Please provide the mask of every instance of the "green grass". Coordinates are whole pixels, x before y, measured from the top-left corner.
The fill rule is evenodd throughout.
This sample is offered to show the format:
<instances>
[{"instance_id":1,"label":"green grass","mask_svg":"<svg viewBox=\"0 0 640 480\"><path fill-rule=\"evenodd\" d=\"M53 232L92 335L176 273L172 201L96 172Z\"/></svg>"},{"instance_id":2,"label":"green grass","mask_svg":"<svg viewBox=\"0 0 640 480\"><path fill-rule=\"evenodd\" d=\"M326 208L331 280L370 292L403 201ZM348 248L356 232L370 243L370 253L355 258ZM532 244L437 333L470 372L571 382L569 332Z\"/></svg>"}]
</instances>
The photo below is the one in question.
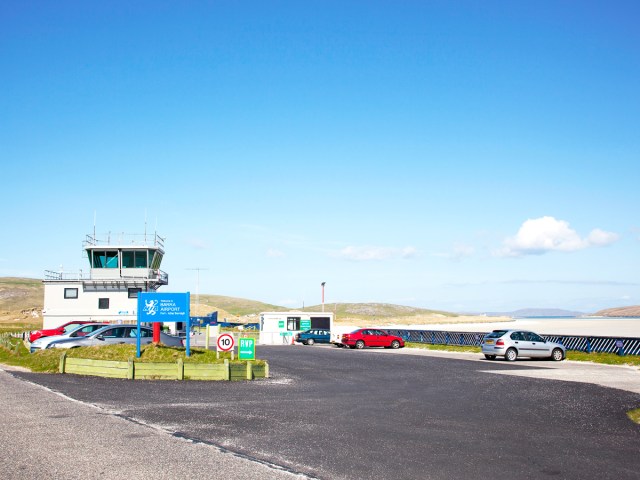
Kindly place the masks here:
<instances>
[{"instance_id":1,"label":"green grass","mask_svg":"<svg viewBox=\"0 0 640 480\"><path fill-rule=\"evenodd\" d=\"M617 365L640 366L640 356L636 355L628 355L622 356L612 353L598 353L594 352L590 353L575 351L567 351L567 360L589 362L602 364ZM440 344L427 344L411 342L407 342L406 346L412 348L458 352L464 352L481 353L481 348L473 346L446 345Z\"/></svg>"},{"instance_id":2,"label":"green grass","mask_svg":"<svg viewBox=\"0 0 640 480\"><path fill-rule=\"evenodd\" d=\"M636 355L626 355L622 356L612 353L597 353L595 352L589 353L577 351L567 351L567 358L568 360L589 362L613 365L619 365L640 366L640 356Z\"/></svg>"},{"instance_id":3,"label":"green grass","mask_svg":"<svg viewBox=\"0 0 640 480\"><path fill-rule=\"evenodd\" d=\"M633 410L627 412L627 416L628 416L630 420L638 424L640 424L640 408Z\"/></svg>"},{"instance_id":4,"label":"green grass","mask_svg":"<svg viewBox=\"0 0 640 480\"><path fill-rule=\"evenodd\" d=\"M230 353L221 353L219 360L215 351L207 350L200 348L191 348L191 357L186 357L186 349L152 345L145 345L141 347L141 357L136 359L136 345L114 345L94 347L85 347L69 349L49 349L31 354L29 352L19 339L11 339L13 346L18 345L18 353L15 352L15 347L9 348L0 345L0 363L27 368L34 372L53 373L57 372L61 355L66 352L68 358L78 358L102 360L126 361L133 357L137 362L160 363L175 363L181 357L184 363L223 363L225 359L231 359ZM259 365L264 364L263 360L256 360L255 364ZM245 363L240 361L236 359L234 362Z\"/></svg>"},{"instance_id":5,"label":"green grass","mask_svg":"<svg viewBox=\"0 0 640 480\"><path fill-rule=\"evenodd\" d=\"M447 345L441 344L429 344L413 342L406 342L406 347L413 348L433 350L444 351L459 352L463 352L480 353L482 348L474 346Z\"/></svg>"}]
</instances>

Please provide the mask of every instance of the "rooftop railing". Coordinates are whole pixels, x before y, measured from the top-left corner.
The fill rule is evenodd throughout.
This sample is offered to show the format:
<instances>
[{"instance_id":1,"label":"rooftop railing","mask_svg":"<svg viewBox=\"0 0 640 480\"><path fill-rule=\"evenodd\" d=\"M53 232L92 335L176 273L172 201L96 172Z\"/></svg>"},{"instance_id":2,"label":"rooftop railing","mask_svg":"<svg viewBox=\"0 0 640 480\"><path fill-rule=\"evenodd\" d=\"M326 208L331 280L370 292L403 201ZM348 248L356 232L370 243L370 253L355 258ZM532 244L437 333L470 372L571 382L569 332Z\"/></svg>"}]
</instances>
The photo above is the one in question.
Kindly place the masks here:
<instances>
[{"instance_id":1,"label":"rooftop railing","mask_svg":"<svg viewBox=\"0 0 640 480\"><path fill-rule=\"evenodd\" d=\"M107 234L99 238L94 234L87 234L82 247L93 246L127 245L136 246L152 246L164 249L164 244L165 238L161 237L156 233L132 234L107 232Z\"/></svg>"}]
</instances>

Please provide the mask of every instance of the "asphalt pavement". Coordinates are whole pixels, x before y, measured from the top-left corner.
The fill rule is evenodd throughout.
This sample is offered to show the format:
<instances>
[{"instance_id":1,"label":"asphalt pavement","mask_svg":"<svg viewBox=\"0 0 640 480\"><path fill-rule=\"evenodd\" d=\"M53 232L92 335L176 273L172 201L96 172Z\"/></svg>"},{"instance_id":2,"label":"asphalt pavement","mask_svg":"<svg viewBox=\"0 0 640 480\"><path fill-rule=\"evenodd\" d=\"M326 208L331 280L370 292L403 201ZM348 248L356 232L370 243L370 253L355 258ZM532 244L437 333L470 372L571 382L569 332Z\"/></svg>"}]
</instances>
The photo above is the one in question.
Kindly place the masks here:
<instances>
[{"instance_id":1,"label":"asphalt pavement","mask_svg":"<svg viewBox=\"0 0 640 480\"><path fill-rule=\"evenodd\" d=\"M103 478L143 478L142 468L161 458L168 478L177 471L188 472L184 478L222 478L207 475L231 459L240 463L223 469L260 467L261 471L243 478L290 478L294 475L330 479L436 479L501 477L527 479L551 477L571 479L594 478L637 479L640 468L640 427L627 419L626 411L640 407L639 393L582 382L525 376L517 372L547 372L556 368L552 362L523 361L512 364L397 351L370 350L358 351L324 347L258 346L258 357L269 360L272 379L248 382L218 382L136 381L16 372L0 375L2 393L7 382L13 390L0 394L4 407L21 421L1 420L2 443L16 442L15 450L2 454L14 467L12 478L27 478L32 472L27 464L47 464L58 450L65 453L67 460L97 456ZM108 460L121 457L122 470L108 470ZM38 435L30 434L38 422L44 423ZM75 426L66 422L79 417L87 418ZM41 399L53 395L57 399L41 405ZM167 442L166 448L152 448L157 443ZM53 434L55 441L47 441L47 434Z\"/></svg>"}]
</instances>

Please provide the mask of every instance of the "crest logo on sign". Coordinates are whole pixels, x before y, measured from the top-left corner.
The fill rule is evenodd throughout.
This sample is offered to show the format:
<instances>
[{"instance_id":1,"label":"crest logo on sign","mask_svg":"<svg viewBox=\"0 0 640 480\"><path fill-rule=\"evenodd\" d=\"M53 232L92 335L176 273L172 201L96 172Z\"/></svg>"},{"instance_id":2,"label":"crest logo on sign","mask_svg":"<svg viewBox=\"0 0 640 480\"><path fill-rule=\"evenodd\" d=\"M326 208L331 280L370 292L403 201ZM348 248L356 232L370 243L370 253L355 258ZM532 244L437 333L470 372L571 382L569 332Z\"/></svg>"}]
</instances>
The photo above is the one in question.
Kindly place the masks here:
<instances>
[{"instance_id":1,"label":"crest logo on sign","mask_svg":"<svg viewBox=\"0 0 640 480\"><path fill-rule=\"evenodd\" d=\"M146 314L151 316L155 316L158 310L158 300L147 300L149 301L145 301L145 305L143 309L143 310Z\"/></svg>"}]
</instances>

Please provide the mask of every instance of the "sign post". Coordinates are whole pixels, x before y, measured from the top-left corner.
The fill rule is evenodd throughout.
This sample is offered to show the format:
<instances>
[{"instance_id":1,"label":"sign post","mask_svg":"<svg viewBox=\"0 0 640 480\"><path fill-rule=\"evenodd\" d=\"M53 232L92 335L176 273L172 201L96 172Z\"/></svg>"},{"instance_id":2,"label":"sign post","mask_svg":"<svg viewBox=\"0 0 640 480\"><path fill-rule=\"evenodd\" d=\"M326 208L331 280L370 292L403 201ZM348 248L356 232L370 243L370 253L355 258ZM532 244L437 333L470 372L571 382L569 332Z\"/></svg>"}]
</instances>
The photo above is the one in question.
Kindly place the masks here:
<instances>
[{"instance_id":1,"label":"sign post","mask_svg":"<svg viewBox=\"0 0 640 480\"><path fill-rule=\"evenodd\" d=\"M138 297L137 330L137 352L136 356L139 358L141 354L141 343L140 338L141 334L140 323L151 323L155 324L163 322L185 322L186 326L186 356L190 357L190 293L159 293L139 292Z\"/></svg>"}]
</instances>

